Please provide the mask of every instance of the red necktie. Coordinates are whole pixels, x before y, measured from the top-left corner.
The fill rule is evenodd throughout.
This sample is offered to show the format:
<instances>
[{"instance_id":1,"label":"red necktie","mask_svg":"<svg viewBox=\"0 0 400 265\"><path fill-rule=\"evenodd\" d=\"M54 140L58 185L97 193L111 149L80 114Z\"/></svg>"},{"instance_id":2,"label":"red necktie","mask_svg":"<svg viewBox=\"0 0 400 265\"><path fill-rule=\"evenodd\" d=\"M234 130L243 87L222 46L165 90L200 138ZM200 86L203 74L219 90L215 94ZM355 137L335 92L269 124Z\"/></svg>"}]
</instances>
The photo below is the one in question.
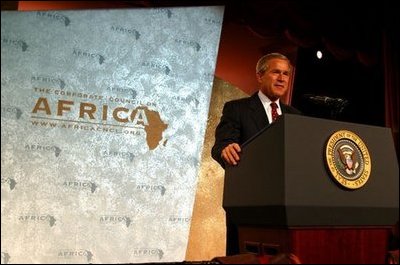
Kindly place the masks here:
<instances>
[{"instance_id":1,"label":"red necktie","mask_svg":"<svg viewBox=\"0 0 400 265\"><path fill-rule=\"evenodd\" d=\"M272 122L276 121L276 119L277 119L279 115L277 111L278 106L277 105L275 102L271 102L270 104L271 108L272 120Z\"/></svg>"}]
</instances>

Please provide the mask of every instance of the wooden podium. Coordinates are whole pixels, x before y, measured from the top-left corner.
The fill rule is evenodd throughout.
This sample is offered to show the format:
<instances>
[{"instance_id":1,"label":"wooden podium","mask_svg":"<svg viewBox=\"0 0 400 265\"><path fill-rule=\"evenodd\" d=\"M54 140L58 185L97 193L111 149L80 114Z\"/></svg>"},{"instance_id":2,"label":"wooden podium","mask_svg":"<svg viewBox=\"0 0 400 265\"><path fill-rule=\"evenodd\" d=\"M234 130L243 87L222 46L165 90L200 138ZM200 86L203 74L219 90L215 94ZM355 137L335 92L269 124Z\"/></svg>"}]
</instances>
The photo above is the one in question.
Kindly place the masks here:
<instances>
[{"instance_id":1,"label":"wooden podium","mask_svg":"<svg viewBox=\"0 0 400 265\"><path fill-rule=\"evenodd\" d=\"M390 129L386 128L286 114L242 146L242 154L239 166L226 168L223 203L223 207L232 220L239 226L239 242L242 253L256 249L259 253L290 252L298 256L303 263L384 263L387 251L389 230L399 220L399 170ZM371 171L365 185L359 188L349 189L338 184L331 175L326 164L325 148L330 136L339 130L348 130L359 136L368 148L371 162Z\"/></svg>"}]
</instances>

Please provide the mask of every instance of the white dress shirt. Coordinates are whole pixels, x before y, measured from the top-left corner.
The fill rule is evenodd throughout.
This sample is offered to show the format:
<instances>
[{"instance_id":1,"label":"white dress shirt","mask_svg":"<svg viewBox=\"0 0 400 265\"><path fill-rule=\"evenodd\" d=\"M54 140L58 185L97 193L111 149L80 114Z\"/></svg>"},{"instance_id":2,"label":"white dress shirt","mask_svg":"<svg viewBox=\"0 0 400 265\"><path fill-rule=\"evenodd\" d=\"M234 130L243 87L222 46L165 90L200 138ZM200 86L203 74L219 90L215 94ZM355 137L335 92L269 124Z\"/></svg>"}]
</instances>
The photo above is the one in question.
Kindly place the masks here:
<instances>
[{"instance_id":1,"label":"white dress shirt","mask_svg":"<svg viewBox=\"0 0 400 265\"><path fill-rule=\"evenodd\" d=\"M270 124L272 123L272 116L270 103L272 102L269 98L260 91L259 90L258 95L263 105L265 110ZM279 115L282 115L282 112L280 106L279 99L274 102L278 105L277 111Z\"/></svg>"}]
</instances>

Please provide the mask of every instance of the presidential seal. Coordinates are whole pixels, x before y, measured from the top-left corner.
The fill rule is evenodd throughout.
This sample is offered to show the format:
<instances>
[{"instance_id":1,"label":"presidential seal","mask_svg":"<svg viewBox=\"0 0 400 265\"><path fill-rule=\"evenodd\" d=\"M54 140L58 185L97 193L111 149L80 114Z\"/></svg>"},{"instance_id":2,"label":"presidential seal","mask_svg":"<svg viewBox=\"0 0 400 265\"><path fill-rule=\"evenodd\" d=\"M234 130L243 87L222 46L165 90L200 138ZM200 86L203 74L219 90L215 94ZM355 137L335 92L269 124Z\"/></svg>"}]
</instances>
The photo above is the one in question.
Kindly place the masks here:
<instances>
[{"instance_id":1,"label":"presidential seal","mask_svg":"<svg viewBox=\"0 0 400 265\"><path fill-rule=\"evenodd\" d=\"M367 146L365 144L358 135L350 131L344 130L340 130L331 135L327 143L325 152L326 154L326 163L331 175L338 184L349 189L357 189L365 185L369 178L371 170L371 160Z\"/></svg>"}]
</instances>

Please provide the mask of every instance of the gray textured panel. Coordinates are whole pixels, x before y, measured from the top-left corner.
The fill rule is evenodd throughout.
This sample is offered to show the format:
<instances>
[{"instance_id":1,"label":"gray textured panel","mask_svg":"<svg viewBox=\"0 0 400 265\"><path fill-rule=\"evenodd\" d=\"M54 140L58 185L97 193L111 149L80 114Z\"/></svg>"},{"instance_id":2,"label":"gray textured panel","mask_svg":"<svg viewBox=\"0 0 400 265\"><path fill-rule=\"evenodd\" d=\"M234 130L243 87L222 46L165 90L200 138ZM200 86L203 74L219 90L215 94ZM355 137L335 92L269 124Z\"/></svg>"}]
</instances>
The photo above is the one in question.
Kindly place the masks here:
<instances>
[{"instance_id":1,"label":"gray textured panel","mask_svg":"<svg viewBox=\"0 0 400 265\"><path fill-rule=\"evenodd\" d=\"M2 234L1 239L2 263L128 263L180 261L184 260L203 144L222 22L223 7L192 7L188 8L37 12L2 12L1 21L1 221Z\"/></svg>"}]
</instances>

